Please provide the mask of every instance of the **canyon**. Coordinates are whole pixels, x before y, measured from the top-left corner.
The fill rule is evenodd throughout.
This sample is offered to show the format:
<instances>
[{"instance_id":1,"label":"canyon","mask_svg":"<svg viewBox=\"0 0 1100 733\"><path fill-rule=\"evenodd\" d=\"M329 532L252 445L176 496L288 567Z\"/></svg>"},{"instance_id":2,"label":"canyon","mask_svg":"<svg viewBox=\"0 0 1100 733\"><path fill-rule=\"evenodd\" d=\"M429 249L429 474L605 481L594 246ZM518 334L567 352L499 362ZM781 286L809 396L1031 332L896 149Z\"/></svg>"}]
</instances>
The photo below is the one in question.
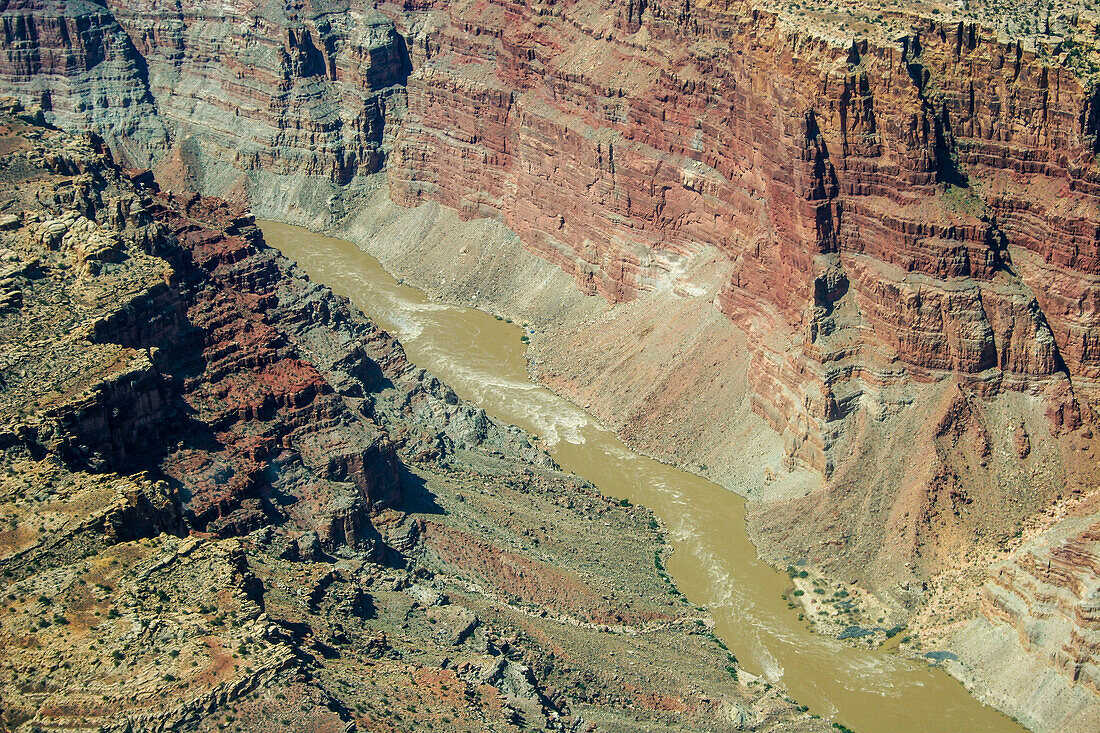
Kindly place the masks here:
<instances>
[{"instance_id":1,"label":"canyon","mask_svg":"<svg viewBox=\"0 0 1100 733\"><path fill-rule=\"evenodd\" d=\"M250 255L186 231L205 216L227 229L235 207L373 242L384 262L441 297L472 302L533 325L531 371L655 457L691 468L749 497L749 528L763 556L781 567L804 562L830 584L865 590L920 643L953 650L945 666L985 698L1037 730L1085 729L1098 715L1096 439L1100 110L1096 12L1069 4L1024 20L992 3L919 3L862 10L823 3L518 2L506 0L299 3L11 0L1 4L0 90L21 100L33 120L98 135L127 168L150 169L167 199L148 215L192 243L197 265L215 273ZM384 513L396 499L385 487L395 459L381 433L344 434L351 418L298 357L282 358L252 313L276 301L172 307L197 328L224 328L227 311L246 326L232 349L218 350L177 378L194 387L187 408L235 438L229 450L175 451L161 467L167 477L204 488L188 501L200 531L243 534L265 527L265 499L250 494L275 447L292 442L306 471L357 486L355 496L314 491L299 497L301 530L367 552L379 542L357 512L360 503ZM170 397L149 386L152 358L128 357L121 382L141 397L108 388L84 408L54 407L40 430L53 452L101 471L132 460L137 436L170 439L159 419ZM57 224L58 247L75 226L87 240L73 267L94 276L118 253L114 240L96 238L83 217ZM150 344L152 321L136 313L98 327L128 348ZM125 430L106 429L116 408L146 420ZM364 211L412 224L383 236ZM247 427L256 414L286 423L270 434ZM439 235L432 250L416 239L428 217ZM497 273L475 255L499 244ZM221 384L245 360L255 375ZM40 387L67 395L83 385Z\"/></svg>"},{"instance_id":2,"label":"canyon","mask_svg":"<svg viewBox=\"0 0 1100 733\"><path fill-rule=\"evenodd\" d=\"M0 192L0 240L6 298L0 317L3 366L0 496L0 567L6 583L0 614L0 724L6 730L586 730L591 729L824 731L831 727L765 682L746 676L713 632L707 611L685 601L660 567L664 535L649 511L612 500L564 471L522 431L490 418L408 359L398 341L266 244L251 215L217 198L161 193L147 174L119 167L96 136L75 137L41 125L14 100L0 101Z\"/></svg>"}]
</instances>

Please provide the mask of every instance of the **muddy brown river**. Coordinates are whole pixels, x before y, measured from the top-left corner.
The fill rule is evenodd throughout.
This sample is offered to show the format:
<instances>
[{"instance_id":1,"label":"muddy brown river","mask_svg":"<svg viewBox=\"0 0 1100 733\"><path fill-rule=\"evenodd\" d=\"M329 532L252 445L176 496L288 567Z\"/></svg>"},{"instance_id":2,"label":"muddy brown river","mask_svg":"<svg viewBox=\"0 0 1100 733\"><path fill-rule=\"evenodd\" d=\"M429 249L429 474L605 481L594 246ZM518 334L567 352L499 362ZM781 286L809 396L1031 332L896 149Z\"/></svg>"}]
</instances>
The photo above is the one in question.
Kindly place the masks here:
<instances>
[{"instance_id":1,"label":"muddy brown river","mask_svg":"<svg viewBox=\"0 0 1100 733\"><path fill-rule=\"evenodd\" d=\"M650 507L666 524L674 551L667 568L690 601L708 607L717 622L715 630L749 672L783 684L797 702L860 733L1022 731L1022 727L971 697L961 684L943 671L887 651L855 649L842 642L813 633L780 596L790 587L787 577L759 559L745 529L743 498L708 481L635 453L580 408L528 379L520 328L479 310L435 303L420 291L397 283L374 258L351 243L283 224L260 222L267 241L295 261L315 280L346 296L376 322L399 338L412 362L438 376L465 399L482 407L491 415L542 437L556 461L565 469L591 481L607 495Z\"/></svg>"}]
</instances>

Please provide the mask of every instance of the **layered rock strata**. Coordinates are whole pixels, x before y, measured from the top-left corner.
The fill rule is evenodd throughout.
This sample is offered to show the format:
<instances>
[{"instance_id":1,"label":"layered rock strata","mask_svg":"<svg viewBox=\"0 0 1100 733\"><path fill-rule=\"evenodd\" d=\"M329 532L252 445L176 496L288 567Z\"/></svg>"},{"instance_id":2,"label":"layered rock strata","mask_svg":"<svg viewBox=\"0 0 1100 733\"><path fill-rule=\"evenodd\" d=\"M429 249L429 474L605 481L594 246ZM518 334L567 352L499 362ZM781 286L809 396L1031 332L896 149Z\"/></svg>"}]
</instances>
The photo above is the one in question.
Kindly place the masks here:
<instances>
[{"instance_id":1,"label":"layered rock strata","mask_svg":"<svg viewBox=\"0 0 1100 733\"><path fill-rule=\"evenodd\" d=\"M5 100L0 118L0 240L6 296L0 318L0 568L8 586L0 615L0 725L7 730L216 730L235 723L248 729L395 730L422 726L452 730L586 729L590 722L661 730L754 728L820 732L827 728L769 685L730 683L737 665L709 631L706 612L687 603L653 566L653 546L661 540L646 511L622 506L560 471L519 429L499 424L407 361L399 343L265 245L250 216L218 199L160 194L147 173L117 167L97 137L74 138L18 117L20 106ZM609 660L635 654L644 663L624 672ZM611 531L611 541L592 543L595 517Z\"/></svg>"},{"instance_id":2,"label":"layered rock strata","mask_svg":"<svg viewBox=\"0 0 1100 733\"><path fill-rule=\"evenodd\" d=\"M982 590L982 615L952 634L952 647L958 651L959 659L951 663L960 677L987 690L991 701L1016 701L1023 722L1036 727L1061 727L1069 729L1088 725L1097 691L1096 653L1100 645L1097 628L1098 585L1097 556L1100 546L1094 512L1076 506L1043 534L1026 543L1015 556L997 565ZM1019 670L1006 674L1006 669Z\"/></svg>"},{"instance_id":3,"label":"layered rock strata","mask_svg":"<svg viewBox=\"0 0 1100 733\"><path fill-rule=\"evenodd\" d=\"M1100 592L1097 550L1100 546L1100 529L1094 522L1054 546L1025 549L1014 563L999 570L985 588L984 599L988 616L1002 618L1016 629L1025 648L1040 646L1050 655L1057 668L1079 684L1095 693L1100 691L1098 671L1094 656L1100 644L1097 638L1097 615L1100 608ZM1057 619L1056 623L1047 625L1036 623L1034 619Z\"/></svg>"},{"instance_id":4,"label":"layered rock strata","mask_svg":"<svg viewBox=\"0 0 1100 733\"><path fill-rule=\"evenodd\" d=\"M483 2L240 6L217 16L198 3L70 3L18 0L0 10L7 42L0 60L0 81L58 125L99 130L116 152L139 164L154 163L165 186L278 202L284 215L332 224L355 207L362 175L384 168L389 190L399 203L441 202L468 217L498 217L534 252L565 270L582 290L618 302L674 291L695 259L717 252L726 273L713 303L736 326L751 360L743 386L753 410L783 437L786 470L807 467L821 476L808 496L756 506L750 522L769 558L812 560L834 576L867 584L901 614L936 605L942 587L969 588L966 614L977 608L983 568L1000 560L1043 509L1093 490L1099 204L1096 14L1086 7L1026 19L978 2L963 10L922 3L905 10L727 4ZM627 429L663 450L660 413ZM568 363L552 379L564 386L593 376ZM129 451L125 436L114 436L94 460ZM79 266L94 269L111 250L98 244ZM204 515L217 523L239 510L227 505Z\"/></svg>"},{"instance_id":5,"label":"layered rock strata","mask_svg":"<svg viewBox=\"0 0 1100 733\"><path fill-rule=\"evenodd\" d=\"M1064 288L1088 300L1096 238L1096 188L1089 92L1071 72L1006 46L977 25L920 22L895 46L859 41L846 48L796 34L777 16L763 11L745 15L704 7L683 13L652 4L638 27L616 28L614 14L500 3L494 13L451 4L412 48L414 72L408 83L409 106L388 167L391 190L398 201L438 200L470 216L496 214L530 246L575 275L581 287L618 301L655 288L683 257L709 244L738 265L719 305L730 317L756 335L755 390L761 411L789 440L791 454L830 474L845 446L836 424L876 387L955 372L989 392L1003 385L1039 392L1068 373L1085 381L1094 377L1085 335L1094 324L1087 311L1069 313Z\"/></svg>"},{"instance_id":6,"label":"layered rock strata","mask_svg":"<svg viewBox=\"0 0 1100 733\"><path fill-rule=\"evenodd\" d=\"M904 612L927 607L919 622L939 630L989 608L976 602L985 567L1014 549L1029 520L1055 502L1096 489L1092 430L1095 366L1092 361L1099 201L1092 88L1070 65L999 37L977 24L916 19L899 39L832 42L796 30L777 14L709 5L670 8L653 2L633 23L584 7L499 3L499 12L479 12L473 5L448 5L422 27L394 14L425 40L413 44L408 108L388 168L390 191L398 202L440 201L467 216L497 215L531 249L573 275L580 288L617 302L661 291L695 259L717 249L733 263L733 274L715 303L747 336L752 363L746 372L754 408L784 438L788 457L823 473L822 488L803 498L755 506L750 522L766 553L780 562L809 559L845 581L862 581ZM1056 728L1094 716L1094 702L1030 716L1032 725ZM548 377L581 394L596 375L566 357ZM1028 654L1062 674L1061 686L1081 685L1054 654L1027 644ZM995 701L1024 716L1030 705L1022 696ZM1056 623L1046 632L1068 644ZM948 589L969 588L962 601ZM664 433L650 444L665 451Z\"/></svg>"}]
</instances>

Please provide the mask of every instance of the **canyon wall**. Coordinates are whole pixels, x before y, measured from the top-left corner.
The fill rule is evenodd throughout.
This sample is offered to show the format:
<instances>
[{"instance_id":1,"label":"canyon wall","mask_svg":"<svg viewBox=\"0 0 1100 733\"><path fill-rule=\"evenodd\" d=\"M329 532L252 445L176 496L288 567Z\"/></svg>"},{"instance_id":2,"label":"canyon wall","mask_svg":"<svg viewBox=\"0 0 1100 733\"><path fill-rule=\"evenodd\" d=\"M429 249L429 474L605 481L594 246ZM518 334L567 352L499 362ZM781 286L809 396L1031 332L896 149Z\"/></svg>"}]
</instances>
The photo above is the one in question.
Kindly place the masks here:
<instances>
[{"instance_id":1,"label":"canyon wall","mask_svg":"<svg viewBox=\"0 0 1100 733\"><path fill-rule=\"evenodd\" d=\"M285 216L334 223L353 210L364 177L382 171L393 199L405 205L438 201L467 217L499 218L528 249L566 271L581 290L616 303L663 296L678 285L694 258L718 253L725 275L712 303L739 330L738 354L714 353L715 361L750 363L735 390L783 439L785 468L819 475L814 491L754 505L750 522L764 553L777 562L807 558L836 577L862 582L934 634L954 633L956 618L983 612L992 624L1007 620L994 601L1000 570L982 602L978 593L990 565L1031 566L1023 547L1085 515L1097 473L1093 407L1100 371L1100 95L1080 58L1096 59L1097 16L1090 10L1057 18L1040 34L1013 38L973 18L928 12L867 13L845 27L812 2L802 11L759 4L635 2L412 1L399 4L185 3L16 0L1 5L0 88L42 108L43 118L63 127L95 130L131 165L154 168L164 188L283 203ZM1033 647L1074 686L1088 666ZM238 509L213 502L209 521L227 523Z\"/></svg>"},{"instance_id":2,"label":"canyon wall","mask_svg":"<svg viewBox=\"0 0 1100 733\"><path fill-rule=\"evenodd\" d=\"M830 475L836 466L835 422L860 408L873 387L957 373L987 394L1003 386L1037 392L1096 376L1089 334L1095 312L1068 304L1092 302L1097 242L1097 176L1090 94L1071 73L998 41L975 24L915 21L911 34L895 43L832 43L797 33L772 13L648 7L639 25L608 8L473 3L447 5L411 47L415 72L408 81L408 106L387 171L397 201L438 200L469 216L498 215L529 247L574 274L580 287L613 300L630 299L659 285L684 255L704 245L714 246L737 264L719 307L756 336L755 386L760 411L789 438L791 454Z\"/></svg>"}]
</instances>

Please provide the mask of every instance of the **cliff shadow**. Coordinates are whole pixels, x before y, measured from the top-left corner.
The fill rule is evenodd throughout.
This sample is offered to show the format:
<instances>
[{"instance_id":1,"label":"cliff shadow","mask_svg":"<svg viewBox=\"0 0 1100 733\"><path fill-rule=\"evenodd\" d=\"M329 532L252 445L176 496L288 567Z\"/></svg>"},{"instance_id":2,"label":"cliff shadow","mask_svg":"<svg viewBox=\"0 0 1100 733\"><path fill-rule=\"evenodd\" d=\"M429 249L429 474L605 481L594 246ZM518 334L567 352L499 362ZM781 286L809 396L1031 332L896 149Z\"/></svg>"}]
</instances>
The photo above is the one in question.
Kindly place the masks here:
<instances>
[{"instance_id":1,"label":"cliff shadow","mask_svg":"<svg viewBox=\"0 0 1100 733\"><path fill-rule=\"evenodd\" d=\"M412 471L403 463L398 463L398 476L402 499L395 508L410 513L441 515L446 513L437 501L437 496L429 489L425 480L420 476Z\"/></svg>"}]
</instances>

